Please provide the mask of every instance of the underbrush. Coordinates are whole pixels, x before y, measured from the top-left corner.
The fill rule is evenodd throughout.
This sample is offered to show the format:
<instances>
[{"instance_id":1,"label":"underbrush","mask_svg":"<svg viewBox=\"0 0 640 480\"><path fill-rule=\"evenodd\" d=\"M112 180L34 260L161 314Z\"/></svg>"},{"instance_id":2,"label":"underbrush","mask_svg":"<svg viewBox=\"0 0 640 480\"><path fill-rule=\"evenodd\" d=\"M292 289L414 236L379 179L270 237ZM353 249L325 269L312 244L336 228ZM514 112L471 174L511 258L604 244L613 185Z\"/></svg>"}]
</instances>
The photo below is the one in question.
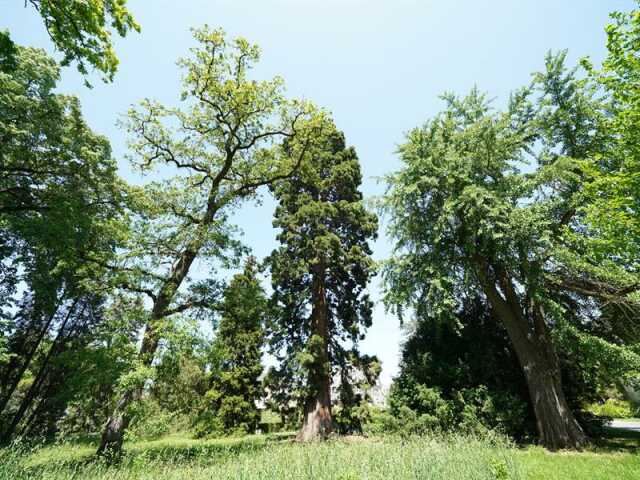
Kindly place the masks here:
<instances>
[{"instance_id":1,"label":"underbrush","mask_svg":"<svg viewBox=\"0 0 640 480\"><path fill-rule=\"evenodd\" d=\"M603 417L620 418L626 419L627 418L633 418L639 415L640 411L634 410L628 401L614 398L608 398L605 402L599 403L595 403L589 406L588 410L595 415Z\"/></svg>"}]
</instances>

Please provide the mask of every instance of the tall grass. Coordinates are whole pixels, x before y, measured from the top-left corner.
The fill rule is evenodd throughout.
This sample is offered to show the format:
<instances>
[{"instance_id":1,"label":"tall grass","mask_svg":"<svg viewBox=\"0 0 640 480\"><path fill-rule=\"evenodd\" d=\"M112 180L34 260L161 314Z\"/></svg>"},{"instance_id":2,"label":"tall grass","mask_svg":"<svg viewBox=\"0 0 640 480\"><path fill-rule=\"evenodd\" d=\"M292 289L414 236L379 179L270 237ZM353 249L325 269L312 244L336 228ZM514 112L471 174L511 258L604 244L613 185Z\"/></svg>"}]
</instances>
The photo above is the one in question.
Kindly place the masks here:
<instances>
[{"instance_id":1,"label":"tall grass","mask_svg":"<svg viewBox=\"0 0 640 480\"><path fill-rule=\"evenodd\" d=\"M186 439L174 438L130 446L128 452L117 465L110 465L94 458L86 448L68 445L26 451L14 448L0 452L0 479L119 479L123 480L144 479L287 479L348 480L371 479L521 479L514 458L514 451L505 442L498 440L483 440L465 437L399 439L387 438L365 440L356 438L330 441L325 443L304 445L255 437L249 439L233 441L191 441Z\"/></svg>"},{"instance_id":2,"label":"tall grass","mask_svg":"<svg viewBox=\"0 0 640 480\"><path fill-rule=\"evenodd\" d=\"M551 453L539 447L517 448L498 437L478 438L461 436L400 438L396 437L364 438L350 437L317 444L297 444L281 436L254 436L232 439L196 440L177 435L153 441L126 444L126 453L117 464L109 465L94 456L95 446L84 442L26 448L17 446L0 451L0 480L59 480L66 479L99 480L237 479L252 480L257 479L372 480L377 479L404 480L408 479L495 480L520 479L545 480L549 479L640 480L640 437L628 431L623 443L595 445L590 451Z\"/></svg>"}]
</instances>

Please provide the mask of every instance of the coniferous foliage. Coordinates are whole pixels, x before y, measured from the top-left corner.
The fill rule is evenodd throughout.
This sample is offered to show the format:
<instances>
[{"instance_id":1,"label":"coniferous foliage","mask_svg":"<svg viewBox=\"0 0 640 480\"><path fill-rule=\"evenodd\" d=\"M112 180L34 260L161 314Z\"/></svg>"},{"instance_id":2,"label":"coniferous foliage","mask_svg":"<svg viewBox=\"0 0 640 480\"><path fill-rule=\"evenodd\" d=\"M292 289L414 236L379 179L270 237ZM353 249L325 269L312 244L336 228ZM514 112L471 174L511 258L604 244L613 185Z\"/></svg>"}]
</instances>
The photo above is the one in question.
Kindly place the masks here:
<instances>
[{"instance_id":1,"label":"coniferous foliage","mask_svg":"<svg viewBox=\"0 0 640 480\"><path fill-rule=\"evenodd\" d=\"M486 302L477 297L465 301L462 308L457 314L455 323L447 322L441 323L425 320L415 322L403 346L400 367L400 374L394 381L390 394L391 412L398 417L407 416L405 409L410 409L421 422L415 425L416 429L433 430L459 430L497 429L519 439L535 435L535 421L528 394L525 379L506 331L492 313Z\"/></svg>"},{"instance_id":2,"label":"coniferous foliage","mask_svg":"<svg viewBox=\"0 0 640 480\"><path fill-rule=\"evenodd\" d=\"M235 275L225 290L220 307L220 317L213 348L213 354L216 364L212 366L211 386L204 396L205 410L201 415L198 424L200 434L211 433L254 433L260 421L260 414L257 403L262 397L262 383L260 379L263 369L261 360L265 337L264 327L268 308L267 298L259 280L256 260L251 256L246 264L243 272Z\"/></svg>"},{"instance_id":3,"label":"coniferous foliage","mask_svg":"<svg viewBox=\"0 0 640 480\"><path fill-rule=\"evenodd\" d=\"M546 57L546 70L535 75L533 84L512 94L508 109L498 113L476 89L463 98L445 94L446 110L421 127L413 130L400 150L404 168L388 177L390 188L385 204L391 218L390 233L397 241L396 254L385 270L388 305L412 308L418 319L450 320L465 296L482 295L507 331L527 381L541 443L550 448L581 448L587 439L564 392L562 372L562 348L578 346L595 362L612 367L608 374L637 379L638 357L631 346L612 345L587 330L588 322L579 314L595 302L612 302L633 310L638 304L637 268L626 257L593 248L607 238L587 227L590 199L582 193L589 180L588 172L606 152L605 103L598 96L597 87L564 66L566 52ZM523 165L534 164L534 172L524 172Z\"/></svg>"},{"instance_id":4,"label":"coniferous foliage","mask_svg":"<svg viewBox=\"0 0 640 480\"><path fill-rule=\"evenodd\" d=\"M346 147L343 134L332 127L322 132L318 147L310 152L310 159L286 182L273 189L277 204L273 225L281 230L278 236L280 247L272 253L270 260L275 302L280 310L273 325L272 340L273 350L283 358L282 368L289 371L289 378L302 380L299 391L304 408L303 426L299 434L301 440L326 437L332 430L331 407L331 377L349 354L358 355L357 346L371 322L372 303L365 290L374 270L369 241L376 237L377 217L366 210L362 202L360 166L354 149ZM286 148L295 148L291 143Z\"/></svg>"}]
</instances>

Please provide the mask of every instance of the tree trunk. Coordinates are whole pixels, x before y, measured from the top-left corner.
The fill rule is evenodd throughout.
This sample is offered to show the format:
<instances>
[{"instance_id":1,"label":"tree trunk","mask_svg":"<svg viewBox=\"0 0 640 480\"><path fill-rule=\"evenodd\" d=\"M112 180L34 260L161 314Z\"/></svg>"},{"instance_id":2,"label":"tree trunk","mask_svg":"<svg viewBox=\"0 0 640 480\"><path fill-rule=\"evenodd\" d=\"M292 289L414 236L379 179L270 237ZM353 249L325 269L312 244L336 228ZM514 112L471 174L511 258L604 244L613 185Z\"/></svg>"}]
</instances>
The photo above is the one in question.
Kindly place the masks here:
<instances>
[{"instance_id":1,"label":"tree trunk","mask_svg":"<svg viewBox=\"0 0 640 480\"><path fill-rule=\"evenodd\" d=\"M511 320L502 320L506 327L525 375L535 414L540 443L550 450L565 449L580 449L586 444L586 437L568 405L563 390L558 359L553 350L552 341L548 332L539 333L533 338L528 338L518 333L512 334L518 326L512 324Z\"/></svg>"},{"instance_id":2,"label":"tree trunk","mask_svg":"<svg viewBox=\"0 0 640 480\"><path fill-rule=\"evenodd\" d=\"M327 376L327 381L320 387L320 391L314 396L308 399L304 407L304 412L303 425L297 435L296 440L304 442L316 440L325 440L331 433L333 428L331 413L330 383Z\"/></svg>"},{"instance_id":3,"label":"tree trunk","mask_svg":"<svg viewBox=\"0 0 640 480\"><path fill-rule=\"evenodd\" d=\"M125 432L129 425L131 418L129 411L129 407L133 401L137 401L142 397L143 387L140 386L134 389L126 390L120 397L113 412L104 427L100 444L97 451L98 455L109 457L113 457L117 456L121 453ZM150 321L146 326L145 332L139 355L142 360L143 365L147 367L151 365L158 346L159 340L155 332L154 323Z\"/></svg>"},{"instance_id":4,"label":"tree trunk","mask_svg":"<svg viewBox=\"0 0 640 480\"><path fill-rule=\"evenodd\" d=\"M96 454L107 457L117 456L121 453L125 432L130 422L130 416L128 412L128 408L134 397L139 397L139 391L126 391L119 399L113 412L109 418L103 430L100 444Z\"/></svg>"},{"instance_id":5,"label":"tree trunk","mask_svg":"<svg viewBox=\"0 0 640 480\"><path fill-rule=\"evenodd\" d=\"M0 399L0 413L3 412L21 380L24 374L30 365L41 342L48 331L53 321L58 310L58 306L56 303L54 310L39 331L36 340L29 350L27 351L25 359L15 373L11 367L8 370L7 377L13 373L12 378L5 378L5 381L9 380Z\"/></svg>"},{"instance_id":6,"label":"tree trunk","mask_svg":"<svg viewBox=\"0 0 640 480\"><path fill-rule=\"evenodd\" d=\"M298 441L324 440L332 433L331 400L331 371L328 352L329 335L328 310L324 277L324 267L320 263L314 270L312 289L312 323L314 331L312 337L312 341L317 340L317 344L310 345L316 358L315 365L309 375L310 386L313 393L307 400L304 407L303 425L297 436Z\"/></svg>"},{"instance_id":7,"label":"tree trunk","mask_svg":"<svg viewBox=\"0 0 640 480\"><path fill-rule=\"evenodd\" d=\"M2 433L2 437L0 443L8 443L28 410L39 393L42 385L46 377L47 370L49 366L51 359L62 352L65 340L65 329L68 322L75 310L78 300L75 299L69 309L55 339L54 339L31 386L27 392L7 429Z\"/></svg>"},{"instance_id":8,"label":"tree trunk","mask_svg":"<svg viewBox=\"0 0 640 480\"><path fill-rule=\"evenodd\" d=\"M580 449L586 444L587 438L568 405L563 390L559 363L541 307L532 301L529 316L525 312L511 279L502 269L490 268L487 260L476 255L477 272L484 291L495 313L505 327L525 375L534 411L540 444L551 450L564 449ZM495 279L489 276L490 271L495 272Z\"/></svg>"}]
</instances>

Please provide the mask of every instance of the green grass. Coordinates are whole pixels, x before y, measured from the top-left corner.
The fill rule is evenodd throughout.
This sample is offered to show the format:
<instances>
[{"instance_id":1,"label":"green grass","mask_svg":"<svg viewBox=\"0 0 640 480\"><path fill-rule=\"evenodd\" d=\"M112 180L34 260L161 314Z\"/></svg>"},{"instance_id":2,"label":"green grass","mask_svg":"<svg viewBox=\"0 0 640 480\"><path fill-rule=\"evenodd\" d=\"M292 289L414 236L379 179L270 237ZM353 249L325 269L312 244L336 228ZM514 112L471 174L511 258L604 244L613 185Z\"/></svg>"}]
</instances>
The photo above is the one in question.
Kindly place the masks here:
<instances>
[{"instance_id":1,"label":"green grass","mask_svg":"<svg viewBox=\"0 0 640 480\"><path fill-rule=\"evenodd\" d=\"M375 479L564 479L640 479L640 457L637 453L638 438L630 438L614 447L608 444L595 447L591 451L580 453L550 453L540 448L517 448L499 439L481 439L458 436L403 439L391 437L373 438L348 437L319 444L298 445L285 435L259 435L232 439L196 440L177 435L159 440L126 444L126 453L118 464L110 466L92 456L96 446L86 443L45 446L29 450L16 448L0 450L0 479L14 480L39 479L163 480L174 479L325 479L340 480Z\"/></svg>"}]
</instances>

